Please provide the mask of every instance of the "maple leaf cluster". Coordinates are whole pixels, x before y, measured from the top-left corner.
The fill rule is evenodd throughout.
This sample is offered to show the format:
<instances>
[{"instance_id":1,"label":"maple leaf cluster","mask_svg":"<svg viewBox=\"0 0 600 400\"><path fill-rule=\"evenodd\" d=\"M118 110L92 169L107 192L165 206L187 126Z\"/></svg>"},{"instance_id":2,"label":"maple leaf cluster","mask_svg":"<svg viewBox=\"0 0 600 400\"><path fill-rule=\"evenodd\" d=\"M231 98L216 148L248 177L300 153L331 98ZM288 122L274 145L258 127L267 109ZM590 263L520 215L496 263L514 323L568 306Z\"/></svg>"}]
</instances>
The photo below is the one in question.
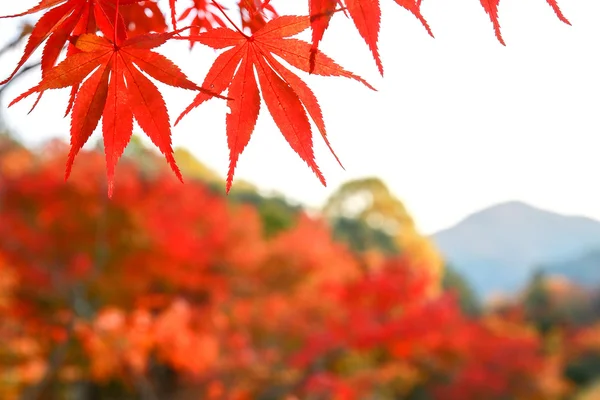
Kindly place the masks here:
<instances>
[{"instance_id":1,"label":"maple leaf cluster","mask_svg":"<svg viewBox=\"0 0 600 400\"><path fill-rule=\"evenodd\" d=\"M134 120L160 150L178 178L182 178L172 154L170 117L160 91L149 78L174 87L199 92L192 103L182 112L177 121L204 102L227 91L226 102L231 111L226 117L226 131L230 157L227 190L231 187L237 162L255 129L262 99L279 129L291 147L307 164L325 186L325 179L315 160L311 121L330 148L322 111L314 94L305 82L279 60L307 73L328 76L340 76L356 80L373 89L366 81L342 68L319 50L319 45L334 15L343 13L351 19L370 50L380 73L384 71L378 48L381 14L379 0L308 0L308 16L280 16L270 0L238 0L230 9L217 0L168 0L170 15L166 17L156 0L42 0L37 6L18 14L1 18L19 17L44 12L31 31L22 56L12 74L0 84L9 82L38 48L43 45L41 64L42 81L14 100L11 105L37 93L36 104L48 89L70 88L71 94L66 110L71 119L71 151L67 158L67 178L76 156L102 120L109 196L113 190L115 167L131 137ZM176 64L152 50L171 40L189 40L191 46L201 44L223 51L217 57L201 85L196 84L185 75ZM394 0L418 19L432 37L432 31L421 11L421 0ZM498 20L498 0L480 0L491 20L498 40L504 44ZM313 31L311 44L292 37L309 28ZM554 0L547 0L561 21L569 24ZM232 20L234 10L242 22L238 27ZM59 61L64 49L66 58Z\"/></svg>"},{"instance_id":2,"label":"maple leaf cluster","mask_svg":"<svg viewBox=\"0 0 600 400\"><path fill-rule=\"evenodd\" d=\"M86 386L91 398L135 398L150 386L157 398L257 399L276 392L276 398L410 398L415 393L427 393L431 398L454 399L558 398L568 390L560 372L562 352L556 360L544 352L544 340L525 319L492 314L472 318L461 311L452 292L431 295L428 289L434 276L410 252L392 256L365 256L334 240L326 221L299 212L292 227L265 237L263 220L255 207L214 192L199 180L182 185L164 169L154 173L140 170L127 155L111 201L103 193L104 157L100 152L83 151L67 185L63 180L63 162L71 150L60 142L42 149L37 156L20 147L4 149L0 141L0 319L0 360L0 372L12 379L0 381L0 390L9 400L40 384L48 370L53 381L47 392ZM590 351L598 347L597 330L592 327L573 337L573 352ZM53 366L56 353L65 354L58 366ZM138 156L156 162L151 153Z\"/></svg>"}]
</instances>

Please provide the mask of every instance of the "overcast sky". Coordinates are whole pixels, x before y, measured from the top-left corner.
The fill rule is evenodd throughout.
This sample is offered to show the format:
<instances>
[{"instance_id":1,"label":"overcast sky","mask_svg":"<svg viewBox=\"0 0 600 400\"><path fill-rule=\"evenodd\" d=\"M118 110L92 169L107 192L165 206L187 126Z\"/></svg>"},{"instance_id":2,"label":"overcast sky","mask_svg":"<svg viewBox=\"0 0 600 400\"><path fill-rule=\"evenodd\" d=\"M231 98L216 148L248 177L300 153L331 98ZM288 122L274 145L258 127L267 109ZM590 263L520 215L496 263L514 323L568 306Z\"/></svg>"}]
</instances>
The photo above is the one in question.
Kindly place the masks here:
<instances>
[{"instance_id":1,"label":"overcast sky","mask_svg":"<svg viewBox=\"0 0 600 400\"><path fill-rule=\"evenodd\" d=\"M507 200L519 200L560 213L586 215L600 220L600 24L600 3L593 0L561 1L561 7L574 26L561 24L544 0L501 0L500 17L507 48L496 41L490 21L477 0L424 0L422 11L437 38L430 38L417 20L391 0L381 0L383 13L380 47L386 77L380 78L369 52L350 22L343 15L335 16L321 48L346 68L361 75L379 90L375 93L353 81L340 78L304 77L320 99L331 141L347 170L340 169L318 135L314 137L317 160L329 183L324 189L309 169L288 146L263 106L254 135L238 165L236 176L253 182L262 188L276 190L292 199L318 207L336 187L347 180L374 175L382 178L404 202L422 230L428 233L450 226L474 211ZM214 99L192 113L173 130L175 145L188 148L205 163L225 176L228 164L225 130L225 102ZM56 136L67 138L69 121L61 118L68 90L47 94L33 114L26 116L33 97L6 112L10 124L32 145ZM165 45L160 51L175 60L194 81L201 83L215 55L215 51L199 46L190 54L185 42ZM173 120L185 108L195 94L161 85ZM271 0L282 14L306 13L306 0ZM39 74L32 74L9 89L1 105L38 82ZM23 10L36 1L1 1L0 15ZM0 72L3 77L9 73L20 52L3 57ZM7 39L15 35L17 24L1 20L0 37Z\"/></svg>"}]
</instances>

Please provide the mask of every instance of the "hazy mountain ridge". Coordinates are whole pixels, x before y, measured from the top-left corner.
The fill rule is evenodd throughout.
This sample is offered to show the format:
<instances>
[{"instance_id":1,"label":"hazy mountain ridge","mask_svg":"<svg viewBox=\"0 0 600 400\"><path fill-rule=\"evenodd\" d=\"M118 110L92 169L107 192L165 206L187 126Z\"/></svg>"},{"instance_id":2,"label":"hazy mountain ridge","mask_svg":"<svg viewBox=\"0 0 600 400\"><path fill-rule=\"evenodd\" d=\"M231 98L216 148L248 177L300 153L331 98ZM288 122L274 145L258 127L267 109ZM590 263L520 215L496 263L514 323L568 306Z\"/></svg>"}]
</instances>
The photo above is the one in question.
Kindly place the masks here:
<instances>
[{"instance_id":1,"label":"hazy mountain ridge","mask_svg":"<svg viewBox=\"0 0 600 400\"><path fill-rule=\"evenodd\" d=\"M455 268L469 280L479 295L485 297L496 291L513 292L525 285L533 270L542 265L548 265L571 260L595 248L600 248L600 222L589 218L577 216L568 216L540 209L521 202L507 202L484 209L469 216L454 226L434 234L432 238L446 258Z\"/></svg>"}]
</instances>

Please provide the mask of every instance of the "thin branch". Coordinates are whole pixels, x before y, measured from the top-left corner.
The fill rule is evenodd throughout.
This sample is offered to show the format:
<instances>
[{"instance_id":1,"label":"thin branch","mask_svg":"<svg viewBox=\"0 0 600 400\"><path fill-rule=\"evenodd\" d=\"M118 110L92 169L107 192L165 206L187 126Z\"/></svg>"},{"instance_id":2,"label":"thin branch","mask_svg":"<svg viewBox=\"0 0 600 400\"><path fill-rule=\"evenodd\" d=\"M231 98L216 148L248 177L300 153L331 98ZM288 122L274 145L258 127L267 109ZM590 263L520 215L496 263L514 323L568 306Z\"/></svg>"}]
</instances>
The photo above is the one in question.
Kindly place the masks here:
<instances>
[{"instance_id":1,"label":"thin branch","mask_svg":"<svg viewBox=\"0 0 600 400\"><path fill-rule=\"evenodd\" d=\"M31 30L31 26L29 25L25 25L22 30L21 34L8 43L3 47L0 50L0 57L4 55L7 52L11 50L15 47L29 34Z\"/></svg>"},{"instance_id":2,"label":"thin branch","mask_svg":"<svg viewBox=\"0 0 600 400\"><path fill-rule=\"evenodd\" d=\"M4 93L5 89L11 85L15 80L23 75L33 69L35 69L41 66L41 62L36 62L36 63L28 65L24 67L8 82L4 85L0 87L0 98Z\"/></svg>"},{"instance_id":3,"label":"thin branch","mask_svg":"<svg viewBox=\"0 0 600 400\"><path fill-rule=\"evenodd\" d=\"M21 41L22 37L19 36L14 39L5 46L0 49L0 57L4 55L6 53L11 50L18 45Z\"/></svg>"},{"instance_id":4,"label":"thin branch","mask_svg":"<svg viewBox=\"0 0 600 400\"><path fill-rule=\"evenodd\" d=\"M113 42L115 45L116 46L117 44L118 30L119 12L119 0L116 0L115 11L114 30Z\"/></svg>"},{"instance_id":5,"label":"thin branch","mask_svg":"<svg viewBox=\"0 0 600 400\"><path fill-rule=\"evenodd\" d=\"M249 36L244 33L230 18L225 11L221 5L219 4L214 0L212 0L212 2L219 10L225 17L232 26L242 35L247 38L249 38Z\"/></svg>"}]
</instances>

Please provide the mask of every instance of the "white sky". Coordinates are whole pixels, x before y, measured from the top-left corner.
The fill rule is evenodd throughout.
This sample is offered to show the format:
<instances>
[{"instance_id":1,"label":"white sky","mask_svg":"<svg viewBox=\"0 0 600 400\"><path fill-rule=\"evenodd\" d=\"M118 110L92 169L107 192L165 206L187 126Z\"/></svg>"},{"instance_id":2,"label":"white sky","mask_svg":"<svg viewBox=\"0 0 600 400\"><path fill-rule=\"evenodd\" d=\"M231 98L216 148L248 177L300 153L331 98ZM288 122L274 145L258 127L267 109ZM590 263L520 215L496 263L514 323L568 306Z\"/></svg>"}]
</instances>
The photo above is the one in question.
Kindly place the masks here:
<instances>
[{"instance_id":1,"label":"white sky","mask_svg":"<svg viewBox=\"0 0 600 400\"><path fill-rule=\"evenodd\" d=\"M500 17L507 48L500 45L494 37L491 23L477 0L425 0L422 10L437 39L430 38L414 17L391 0L382 0L383 16L380 49L386 74L382 80L367 48L349 20L336 15L321 48L347 69L359 74L379 89L374 93L355 82L340 78L309 77L301 72L320 100L331 141L346 168L345 172L336 163L317 133L314 140L317 159L329 183L324 189L306 165L292 152L263 106L253 138L239 162L236 176L253 182L263 189L275 190L310 206L320 206L334 189L346 180L373 175L381 177L406 204L423 232L430 233L453 224L474 211L505 200L519 200L560 213L585 215L600 219L600 87L599 26L600 3L593 0L561 1L561 7L574 26L562 25L544 0L501 0ZM187 147L202 161L225 176L228 164L225 130L225 102L214 99L192 113L173 129L174 145ZM5 112L10 124L32 145L54 136L68 138L68 119L61 119L68 90L47 94L33 114L27 115L31 102L24 102ZM178 62L192 80L201 83L216 53L199 45L190 55L184 42L164 46L160 51ZM190 92L161 86L173 120L195 95ZM306 0L271 0L282 14L306 13ZM31 74L8 89L2 105L36 83L40 74ZM23 0L0 4L0 15L21 11L36 2ZM10 38L15 34L17 23L0 20L0 38ZM3 78L10 71L21 52L3 57L0 72Z\"/></svg>"}]
</instances>

